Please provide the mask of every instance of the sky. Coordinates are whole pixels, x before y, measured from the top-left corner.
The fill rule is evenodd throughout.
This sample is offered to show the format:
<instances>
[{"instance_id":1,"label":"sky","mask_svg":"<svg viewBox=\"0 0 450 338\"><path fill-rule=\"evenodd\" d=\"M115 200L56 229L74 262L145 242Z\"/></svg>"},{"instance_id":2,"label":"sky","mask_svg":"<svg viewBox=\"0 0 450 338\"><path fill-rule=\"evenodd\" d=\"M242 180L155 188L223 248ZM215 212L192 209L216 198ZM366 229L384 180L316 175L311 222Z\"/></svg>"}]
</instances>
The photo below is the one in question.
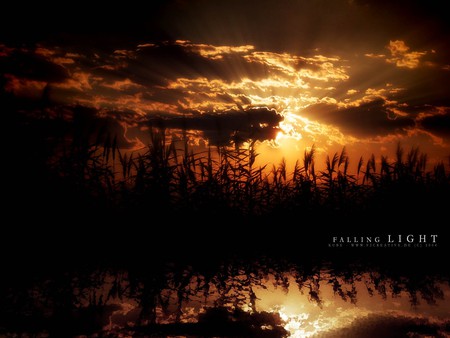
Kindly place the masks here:
<instances>
[{"instance_id":1,"label":"sky","mask_svg":"<svg viewBox=\"0 0 450 338\"><path fill-rule=\"evenodd\" d=\"M0 23L0 71L3 90L19 101L40 107L44 103L49 111L64 110L69 116L81 111L99 125L105 125L119 135L119 146L134 152L148 142L148 124L165 125L171 137L180 137L182 128L188 129L189 143L200 151L209 145L226 145L257 140L262 162L278 162L283 155L292 163L308 147L315 145L319 155L331 154L345 146L355 166L360 154L368 158L371 153L393 156L398 141L406 148L416 145L429 154L431 162L446 161L450 152L450 67L449 26L442 1L302 0L217 1L213 0L167 0L116 4L100 3L94 8L88 3L59 5L42 2L30 4L7 4L7 18Z\"/></svg>"}]
</instances>

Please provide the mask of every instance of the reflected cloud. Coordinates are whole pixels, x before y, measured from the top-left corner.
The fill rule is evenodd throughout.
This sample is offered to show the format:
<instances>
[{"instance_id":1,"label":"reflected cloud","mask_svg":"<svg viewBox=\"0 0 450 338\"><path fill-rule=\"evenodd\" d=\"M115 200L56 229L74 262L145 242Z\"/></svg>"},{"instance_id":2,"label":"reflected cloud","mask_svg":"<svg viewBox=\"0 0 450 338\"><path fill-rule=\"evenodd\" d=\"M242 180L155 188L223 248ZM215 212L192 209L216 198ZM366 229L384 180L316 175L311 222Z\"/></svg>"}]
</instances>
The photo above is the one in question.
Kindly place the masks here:
<instances>
[{"instance_id":1,"label":"reflected cloud","mask_svg":"<svg viewBox=\"0 0 450 338\"><path fill-rule=\"evenodd\" d=\"M351 268L343 266L339 262L306 266L298 265L290 261L265 259L227 261L225 267L211 265L207 275L191 266L166 262L152 268L130 274L124 271L95 270L83 274L67 273L64 280L54 279L51 284L43 277L35 278L30 286L14 285L14 291L33 289L25 300L30 303L13 302L14 320L26 318L19 315L30 308L39 315L44 310L38 305L54 299L52 291L62 288L67 292L84 291L75 293L73 301L78 307L63 307L72 310L60 316L57 307L50 302L46 310L47 323L64 319L63 330L73 329L82 334L102 330L106 333L114 336L126 330L129 334L151 334L203 336L298 337L414 337L429 336L444 337L450 333L449 326L448 305L443 297L449 295L449 285L436 276L414 275L406 276L395 270L379 270L360 264L352 264ZM421 313L417 314L419 294L426 303L420 305ZM24 330L33 330L29 321L25 321ZM96 298L91 294L103 294L108 296ZM44 325L43 329L56 329ZM144 292L151 289L151 296Z\"/></svg>"},{"instance_id":2,"label":"reflected cloud","mask_svg":"<svg viewBox=\"0 0 450 338\"><path fill-rule=\"evenodd\" d=\"M350 326L338 329L332 330L312 336L317 338L364 337L372 338L385 337L445 337L450 335L449 325L450 321L448 320L431 319L418 317L412 315L408 316L397 315L395 312L390 314L373 314L355 320Z\"/></svg>"}]
</instances>

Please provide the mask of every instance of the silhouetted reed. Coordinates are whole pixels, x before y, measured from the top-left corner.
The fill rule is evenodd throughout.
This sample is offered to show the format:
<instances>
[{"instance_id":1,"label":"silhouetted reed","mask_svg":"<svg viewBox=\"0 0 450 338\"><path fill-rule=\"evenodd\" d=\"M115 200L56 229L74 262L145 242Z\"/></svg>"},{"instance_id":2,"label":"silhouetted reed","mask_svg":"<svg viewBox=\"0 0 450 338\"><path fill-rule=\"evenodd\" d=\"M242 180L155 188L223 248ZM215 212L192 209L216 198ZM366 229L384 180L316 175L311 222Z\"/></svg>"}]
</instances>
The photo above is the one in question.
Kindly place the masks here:
<instances>
[{"instance_id":1,"label":"silhouetted reed","mask_svg":"<svg viewBox=\"0 0 450 338\"><path fill-rule=\"evenodd\" d=\"M25 210L43 211L46 220L54 215L52 231L61 237L62 246L70 245L65 236L76 244L62 250L35 227L27 228L27 236L39 235L28 256L20 262L8 265L0 286L0 333L50 332L56 337L84 335L104 330L105 322L119 303L134 302L139 309L134 328L127 328L134 333L151 334L158 332L182 335L191 332L201 335L221 335L200 322L197 326L181 326L185 305L194 300L219 311L206 312L204 319L216 316L221 324L227 325L238 320L246 324L239 329L248 330L255 323L271 325L279 330L272 331L274 338L287 334L280 327L279 318L258 312L255 289L265 287L268 282L287 291L292 283L306 294L311 302L322 305L321 284L328 283L339 298L353 303L357 303L356 283L363 281L370 295L395 296L406 293L414 307L422 300L431 304L444 297L439 283L448 283L447 270L440 275L435 257L417 269L420 253L416 253L415 260L392 263L395 257L389 257L390 270L374 264L349 265L347 259L339 266L336 251L326 251L309 237L356 221L358 234L372 230L370 221L378 220L377 227L396 227L414 220L421 209L426 216L438 211L437 220L446 213L450 183L450 175L443 162L427 170L427 157L416 148L406 152L399 144L393 161L387 157L359 159L354 173L346 149L327 158L323 170L317 170L315 146L307 150L289 173L285 159L270 168L256 165L257 154L256 141L244 146L208 148L205 152L194 153L185 134L181 140L169 140L164 128L150 127L148 147L137 153L119 148L117 137L106 134L100 137L88 129L73 130L70 137L50 137L32 123L26 124L28 133L22 142L29 145L29 153L22 156L19 149L10 166L18 165L14 178ZM53 256L75 251L76 263L66 261L62 267L53 262ZM163 315L171 319L171 325L162 327L158 320ZM399 212L399 219L388 219L389 211ZM313 257L331 258L331 263L321 260L313 261ZM250 336L248 332L236 331L237 335ZM240 311L245 307L251 308L246 315ZM261 331L252 332L253 336L261 336ZM290 232L297 225L301 231ZM265 222L268 228L258 227ZM428 228L441 224L427 224ZM43 254L48 247L51 254ZM386 265L384 255L379 258Z\"/></svg>"},{"instance_id":2,"label":"silhouetted reed","mask_svg":"<svg viewBox=\"0 0 450 338\"><path fill-rule=\"evenodd\" d=\"M391 161L383 155L378 162L373 154L365 162L361 156L354 174L350 170L350 161L345 146L341 152L326 157L325 168L317 173L315 160L316 150L314 146L304 152L302 161L296 161L292 174L288 172L285 159L270 169L265 166L255 166L257 151L254 141L243 147L231 147L219 146L202 153L195 153L188 145L186 132L182 140L168 140L164 128L149 127L149 143L143 152L125 152L117 147L117 139L107 136L100 145L98 140L90 145L74 137L71 146L65 148L50 161L50 169L79 190L98 199L105 199L105 204L126 212L141 208L152 209L156 212L180 211L178 212L217 214L228 212L243 215L264 215L282 212L294 212L325 210L332 212L365 208L381 195L398 194L402 191L409 193L418 189L429 194L440 193L449 189L450 176L443 163L439 163L431 170L427 171L427 155L420 153L419 148L413 148L405 155L400 143L397 148L395 160ZM374 205L384 202L379 199Z\"/></svg>"}]
</instances>

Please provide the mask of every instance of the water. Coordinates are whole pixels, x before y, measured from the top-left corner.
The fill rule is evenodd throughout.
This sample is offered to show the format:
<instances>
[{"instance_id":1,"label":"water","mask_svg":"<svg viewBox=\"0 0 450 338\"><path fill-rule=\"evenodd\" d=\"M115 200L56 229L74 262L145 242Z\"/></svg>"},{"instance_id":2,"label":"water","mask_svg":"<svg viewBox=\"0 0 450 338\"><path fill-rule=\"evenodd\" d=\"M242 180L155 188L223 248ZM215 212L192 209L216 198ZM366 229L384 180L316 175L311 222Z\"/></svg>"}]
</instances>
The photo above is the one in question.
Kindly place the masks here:
<instances>
[{"instance_id":1,"label":"water","mask_svg":"<svg viewBox=\"0 0 450 338\"><path fill-rule=\"evenodd\" d=\"M312 264L310 260L299 260L261 256L257 259L238 258L234 256L207 263L190 259L189 264L173 261L151 261L128 268L70 269L41 273L26 281L17 276L4 279L0 327L2 333L20 333L74 337L79 336L96 337L100 334L107 337L147 337L151 336L172 337L230 336L251 337L401 337L445 336L450 334L448 324L450 320L450 289L447 276L432 269L420 269L421 262L414 263L412 269L406 264L396 265L394 260L389 264L379 265L373 260L339 260L318 260Z\"/></svg>"}]
</instances>

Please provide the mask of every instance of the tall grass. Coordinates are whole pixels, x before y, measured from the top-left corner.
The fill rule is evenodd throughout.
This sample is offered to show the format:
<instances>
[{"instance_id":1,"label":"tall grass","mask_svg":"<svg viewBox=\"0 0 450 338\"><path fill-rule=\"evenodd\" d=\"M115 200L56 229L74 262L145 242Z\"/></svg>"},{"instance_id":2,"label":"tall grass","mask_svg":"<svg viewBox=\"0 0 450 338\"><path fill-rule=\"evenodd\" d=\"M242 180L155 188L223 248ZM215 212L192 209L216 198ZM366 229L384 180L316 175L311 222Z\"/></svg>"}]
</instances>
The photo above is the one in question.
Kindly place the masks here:
<instances>
[{"instance_id":1,"label":"tall grass","mask_svg":"<svg viewBox=\"0 0 450 338\"><path fill-rule=\"evenodd\" d=\"M26 200L31 203L42 194L63 191L64 195L55 196L54 201L76 194L70 201L76 205L75 212L91 204L114 217L118 211L126 215L139 214L139 222L164 221L153 229L165 228L174 214L187 218L181 225L160 237L155 231L139 242L140 233L130 234L126 222L108 230L121 239L117 243L106 237L106 231L96 238L90 231L91 220L82 215L81 220L89 224L88 232L77 221L73 232L52 233L51 240L57 235L71 240L80 227L83 231L75 249L80 258L83 252L92 261L88 244L96 245L105 256L117 251L120 256L126 242L131 241L127 249L142 245L146 257L133 257L137 262L127 262L126 275L115 270L104 272L87 266L85 276L80 271L60 273L49 263L59 251L51 252L46 263L53 268L46 271L34 267L26 275L5 274L0 290L2 326L12 325L13 329L35 325L22 319L49 309L58 316L51 324L67 330L65 319L71 318L68 311L77 311L88 303L88 310L96 316L110 300L133 299L140 307L140 323L156 323L158 310L175 312L174 321L180 320L184 306L190 299L212 301L217 305L238 308L256 301L252 287L262 287L270 275L277 286L287 289L292 277L300 289L306 292L312 301L321 304L320 282L332 283L334 292L344 299L356 302L354 285L364 272L369 274L366 284L369 293L398 295L403 291L409 292L412 303L416 303L419 292L431 303L442 296L437 282L426 278L405 279L395 270L392 276L374 272L366 267L359 269L343 264L331 269L311 266L307 263L292 265L263 257L242 263L222 261L208 264L204 256L214 256L215 250L202 249L200 259L178 266L163 264L158 250L173 251L183 233L174 236L173 231L209 231L191 226L192 216L205 216L218 221L238 217L249 222L286 213L297 217L304 228L317 226L308 216L318 217L322 214L364 216L360 223L368 224L373 214L365 211L383 211L387 207L397 208L401 200L406 202L407 210L414 217L419 207L437 205L446 214L450 185L448 166L442 162L427 170L427 156L415 148L405 151L399 144L393 159L382 157L378 160L373 155L353 163L345 149L327 158L323 171L316 170L316 147L305 150L290 173L285 160L270 168L256 165L258 155L255 142L244 148L215 147L201 153L194 153L188 145L187 137L181 142L169 141L164 129L150 127L150 142L142 153L126 153L118 147L117 139L111 135L101 138L75 133L70 141L44 138L29 146L30 154L16 156L20 162L16 180L27 184L42 176L29 174L33 167L57 179L43 181L65 189L39 185L35 195ZM261 243L252 244L253 235L243 240L240 231L230 232L227 227L217 227L208 241L216 246L215 237L225 238L228 250L234 243L252 250ZM293 257L300 260L298 239L285 234L290 222L269 230L267 243L276 247L277 233L282 233L283 241L277 248L294 251ZM38 255L48 241L38 245L37 249L26 261ZM63 225L75 215L65 214L57 221ZM342 223L331 217L330 227ZM163 243L162 248L152 248L155 241ZM185 246L194 252L196 243ZM21 246L26 238L20 233ZM101 227L101 222L92 221L94 225ZM178 261L184 259L182 250ZM15 162L8 164L14 169ZM385 223L391 225L383 215ZM36 237L43 241L45 236ZM426 266L434 264L427 261Z\"/></svg>"},{"instance_id":2,"label":"tall grass","mask_svg":"<svg viewBox=\"0 0 450 338\"><path fill-rule=\"evenodd\" d=\"M288 172L285 159L270 169L265 166L254 166L258 155L254 141L245 147L225 147L209 148L206 152L196 153L189 147L186 134L183 141L167 141L167 136L164 129L151 127L150 140L145 152L125 154L118 148L116 139L107 137L103 144L74 144L54 162L59 175L98 197L103 197L118 208L149 208L159 212L177 211L189 213L204 212L208 214L233 213L244 215L262 215L281 211L295 211L325 209L330 211L349 210L363 207L369 202L382 203L387 195L397 196L399 192L425 191L431 193L449 191L450 175L443 162L427 170L427 155L420 152L419 148L412 148L407 152L398 144L394 161L383 155L378 161L373 154L365 162L361 156L353 175L350 169L351 161L344 146L341 152L326 157L324 170L317 172L315 160L316 150L314 145L303 153L303 158L297 161L292 172Z\"/></svg>"},{"instance_id":3,"label":"tall grass","mask_svg":"<svg viewBox=\"0 0 450 338\"><path fill-rule=\"evenodd\" d=\"M185 132L181 140L170 139L165 129L158 125L149 126L149 143L140 152L129 152L120 147L118 138L106 130L101 132L89 126L88 119L82 117L88 113L81 111L74 115L73 122L49 118L44 121L33 119L16 122L18 130L27 127L20 149L14 152L15 157L10 163L17 166L14 179L26 193L33 189L33 196L29 195L29 205L33 204L41 193L49 198L49 205L56 202L62 208L71 203L75 205L77 214L84 208L97 209L102 206L104 213L116 213L131 214L145 210L152 214L188 216L197 215L226 215L230 217L276 215L286 213L295 214L301 218L327 213L344 212L351 215L354 211L399 206L398 201L408 200L417 205L414 199L425 201L430 206L434 200L443 205L449 190L450 183L449 164L439 163L432 167L428 164L428 157L417 148L406 150L399 144L393 156L377 158L373 155L352 160L345 147L339 152L327 156L324 163L317 164L317 150L314 145L301 153L292 170L284 158L276 165L259 165L257 142L248 142L245 147L212 146L201 152L195 153ZM16 193L18 201L23 197ZM36 188L28 189L32 184ZM36 184L40 179L43 183Z\"/></svg>"}]
</instances>

